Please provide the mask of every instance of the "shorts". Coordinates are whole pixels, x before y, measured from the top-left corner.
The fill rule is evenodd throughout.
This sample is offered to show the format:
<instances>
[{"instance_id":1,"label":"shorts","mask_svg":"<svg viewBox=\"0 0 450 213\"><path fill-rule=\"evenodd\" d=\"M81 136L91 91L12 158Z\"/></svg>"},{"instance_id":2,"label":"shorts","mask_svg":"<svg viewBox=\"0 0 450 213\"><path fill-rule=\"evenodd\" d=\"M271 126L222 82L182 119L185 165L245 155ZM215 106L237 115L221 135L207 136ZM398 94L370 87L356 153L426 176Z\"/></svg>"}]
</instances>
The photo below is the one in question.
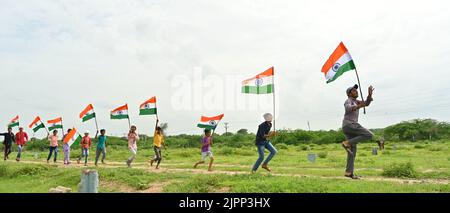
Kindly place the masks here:
<instances>
[{"instance_id":1,"label":"shorts","mask_svg":"<svg viewBox=\"0 0 450 213\"><path fill-rule=\"evenodd\" d=\"M212 151L205 151L207 152L203 152L202 151L201 156L202 161L205 161L206 157L213 158L213 154Z\"/></svg>"}]
</instances>

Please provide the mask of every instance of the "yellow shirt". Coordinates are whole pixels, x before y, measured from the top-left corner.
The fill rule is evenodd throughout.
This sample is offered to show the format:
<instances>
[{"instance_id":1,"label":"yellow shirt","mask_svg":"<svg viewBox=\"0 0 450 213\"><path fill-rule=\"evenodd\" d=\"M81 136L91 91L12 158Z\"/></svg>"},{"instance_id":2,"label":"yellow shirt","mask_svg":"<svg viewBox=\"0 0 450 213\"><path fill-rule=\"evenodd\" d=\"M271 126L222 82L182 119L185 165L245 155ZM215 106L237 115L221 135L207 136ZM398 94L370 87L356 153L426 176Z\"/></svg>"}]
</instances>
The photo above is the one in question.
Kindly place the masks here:
<instances>
[{"instance_id":1,"label":"yellow shirt","mask_svg":"<svg viewBox=\"0 0 450 213\"><path fill-rule=\"evenodd\" d=\"M154 146L158 147L162 147L161 146L164 142L164 138L163 134L157 134L157 133L155 130L153 140Z\"/></svg>"}]
</instances>

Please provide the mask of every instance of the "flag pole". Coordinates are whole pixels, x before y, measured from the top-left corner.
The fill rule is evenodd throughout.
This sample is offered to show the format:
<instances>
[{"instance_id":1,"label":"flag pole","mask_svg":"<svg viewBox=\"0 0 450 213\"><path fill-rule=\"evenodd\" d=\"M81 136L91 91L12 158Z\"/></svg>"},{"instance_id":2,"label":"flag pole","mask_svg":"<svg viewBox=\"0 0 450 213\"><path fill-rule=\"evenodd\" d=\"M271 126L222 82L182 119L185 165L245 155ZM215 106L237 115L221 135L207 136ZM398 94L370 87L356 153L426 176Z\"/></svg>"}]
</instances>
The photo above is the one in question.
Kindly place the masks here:
<instances>
[{"instance_id":1,"label":"flag pole","mask_svg":"<svg viewBox=\"0 0 450 213\"><path fill-rule=\"evenodd\" d=\"M359 88L361 96L363 102L365 102L364 99L364 97L362 93L362 88L361 88L359 76L357 70L355 66L355 71L357 78ZM365 114L366 114L366 110L364 105L363 112Z\"/></svg>"},{"instance_id":2,"label":"flag pole","mask_svg":"<svg viewBox=\"0 0 450 213\"><path fill-rule=\"evenodd\" d=\"M129 129L131 129L131 124L130 119L128 114L128 119Z\"/></svg>"},{"instance_id":3,"label":"flag pole","mask_svg":"<svg viewBox=\"0 0 450 213\"><path fill-rule=\"evenodd\" d=\"M275 80L274 67L272 67L273 71L273 80L274 80L272 84L273 100L273 123L274 131L276 131L275 118L276 118L275 115L276 110L275 109L275 88L274 90Z\"/></svg>"},{"instance_id":4,"label":"flag pole","mask_svg":"<svg viewBox=\"0 0 450 213\"><path fill-rule=\"evenodd\" d=\"M155 105L156 115L156 119L159 120L158 115L157 101L155 99Z\"/></svg>"},{"instance_id":5,"label":"flag pole","mask_svg":"<svg viewBox=\"0 0 450 213\"><path fill-rule=\"evenodd\" d=\"M64 130L62 116L61 119L62 132L63 140L64 138Z\"/></svg>"},{"instance_id":6,"label":"flag pole","mask_svg":"<svg viewBox=\"0 0 450 213\"><path fill-rule=\"evenodd\" d=\"M216 127L218 126L221 120L220 119L214 128L212 132L211 137L214 135Z\"/></svg>"},{"instance_id":7,"label":"flag pole","mask_svg":"<svg viewBox=\"0 0 450 213\"><path fill-rule=\"evenodd\" d=\"M94 110L94 115L95 117L94 118L97 131L98 133L99 130L97 121L96 116L96 114Z\"/></svg>"},{"instance_id":8,"label":"flag pole","mask_svg":"<svg viewBox=\"0 0 450 213\"><path fill-rule=\"evenodd\" d=\"M44 128L48 134L49 135L50 134L45 124L41 121L44 126Z\"/></svg>"}]
</instances>

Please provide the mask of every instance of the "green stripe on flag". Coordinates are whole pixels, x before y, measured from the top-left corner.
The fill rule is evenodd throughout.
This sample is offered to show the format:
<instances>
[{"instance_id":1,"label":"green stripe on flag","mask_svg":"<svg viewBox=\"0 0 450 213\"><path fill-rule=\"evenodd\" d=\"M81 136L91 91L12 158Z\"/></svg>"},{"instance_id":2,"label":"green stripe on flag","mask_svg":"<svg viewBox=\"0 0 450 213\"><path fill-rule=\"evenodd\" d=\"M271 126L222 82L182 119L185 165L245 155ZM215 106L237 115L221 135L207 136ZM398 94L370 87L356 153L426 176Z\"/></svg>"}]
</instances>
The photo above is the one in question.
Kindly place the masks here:
<instances>
[{"instance_id":1,"label":"green stripe on flag","mask_svg":"<svg viewBox=\"0 0 450 213\"><path fill-rule=\"evenodd\" d=\"M81 135L78 134L77 139L76 137L75 141L72 142L71 140L69 143L69 147L73 146L71 145L75 145L79 146L81 143L82 138Z\"/></svg>"},{"instance_id":2,"label":"green stripe on flag","mask_svg":"<svg viewBox=\"0 0 450 213\"><path fill-rule=\"evenodd\" d=\"M14 122L16 123L12 123L8 125L8 128L12 128L16 126L19 126L19 122Z\"/></svg>"},{"instance_id":3,"label":"green stripe on flag","mask_svg":"<svg viewBox=\"0 0 450 213\"><path fill-rule=\"evenodd\" d=\"M336 73L333 77L333 78L327 81L327 83L333 82L335 80L345 72L352 70L356 68L354 63L352 59L351 61L350 61L345 64L344 64L341 66L340 67Z\"/></svg>"},{"instance_id":4,"label":"green stripe on flag","mask_svg":"<svg viewBox=\"0 0 450 213\"><path fill-rule=\"evenodd\" d=\"M37 132L39 129L44 128L45 128L44 124L42 122L41 124L33 128L33 132Z\"/></svg>"},{"instance_id":5,"label":"green stripe on flag","mask_svg":"<svg viewBox=\"0 0 450 213\"><path fill-rule=\"evenodd\" d=\"M242 93L260 94L266 94L273 93L273 84L268 84L270 85L260 86L243 86L242 89Z\"/></svg>"},{"instance_id":6,"label":"green stripe on flag","mask_svg":"<svg viewBox=\"0 0 450 213\"><path fill-rule=\"evenodd\" d=\"M61 129L64 127L61 125L54 125L52 126L51 126L47 129L50 131L52 131L56 129Z\"/></svg>"},{"instance_id":7,"label":"green stripe on flag","mask_svg":"<svg viewBox=\"0 0 450 213\"><path fill-rule=\"evenodd\" d=\"M140 109L140 111L139 115L150 115L157 114L157 109L155 108L152 108L148 109Z\"/></svg>"},{"instance_id":8,"label":"green stripe on flag","mask_svg":"<svg viewBox=\"0 0 450 213\"><path fill-rule=\"evenodd\" d=\"M85 115L82 119L82 122L84 122L96 117L95 113L91 113L93 114L89 114Z\"/></svg>"},{"instance_id":9,"label":"green stripe on flag","mask_svg":"<svg viewBox=\"0 0 450 213\"><path fill-rule=\"evenodd\" d=\"M124 115L113 115L111 114L110 118L113 119L128 119L129 118L128 114Z\"/></svg>"},{"instance_id":10,"label":"green stripe on flag","mask_svg":"<svg viewBox=\"0 0 450 213\"><path fill-rule=\"evenodd\" d=\"M198 124L197 127L207 129L214 129L217 127L215 126L203 124Z\"/></svg>"}]
</instances>

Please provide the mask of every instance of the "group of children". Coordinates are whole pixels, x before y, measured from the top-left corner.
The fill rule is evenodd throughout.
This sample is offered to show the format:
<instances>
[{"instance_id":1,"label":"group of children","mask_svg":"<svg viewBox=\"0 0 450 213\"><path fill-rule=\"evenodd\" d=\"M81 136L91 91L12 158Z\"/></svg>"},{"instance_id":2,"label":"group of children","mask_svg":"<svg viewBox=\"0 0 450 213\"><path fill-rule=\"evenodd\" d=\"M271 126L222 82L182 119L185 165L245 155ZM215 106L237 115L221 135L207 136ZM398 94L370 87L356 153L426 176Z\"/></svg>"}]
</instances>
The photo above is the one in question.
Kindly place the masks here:
<instances>
[{"instance_id":1,"label":"group of children","mask_svg":"<svg viewBox=\"0 0 450 213\"><path fill-rule=\"evenodd\" d=\"M28 140L28 136L26 132L24 132L21 126L17 134L13 134L12 128L8 128L8 133L0 133L0 136L4 136L4 160L9 159L9 154L11 153L12 143L17 143L18 148L18 152L16 160L20 161L22 150L23 147ZM159 125L159 118L156 121L153 137L153 143L154 157L149 161L151 167L154 163L157 170L159 168L162 158L162 149L165 145L163 130ZM212 140L211 130L205 129L205 134L202 139L201 144L201 161L195 163L194 168L205 162L206 157L210 158L208 170L211 171L214 158L211 150ZM127 136L128 146L131 156L127 159L126 164L130 168L137 155L137 142L139 139L139 135L137 132L137 127L133 125L130 129ZM101 154L102 156L101 163L105 164L106 152L106 146L107 138L105 129L102 129L94 135L97 140L97 145L95 155L95 166L97 166ZM89 151L92 145L92 141L89 131L85 131L80 143L81 155L77 159L77 163L80 164L84 159L84 165L87 166L88 161ZM53 130L51 134L48 133L47 138L49 142L49 152L47 158L47 164L53 156L53 162L57 162L59 142L58 130ZM62 147L64 152L64 164L67 165L71 164L70 157L71 146L67 143L63 143ZM64 134L63 139L72 130L68 129L66 134Z\"/></svg>"},{"instance_id":2,"label":"group of children","mask_svg":"<svg viewBox=\"0 0 450 213\"><path fill-rule=\"evenodd\" d=\"M94 139L98 139L96 151L95 164L97 166L100 155L102 155L101 163L106 163L104 162L106 155L106 130L102 129L100 131L100 137L97 132ZM77 161L78 165L84 157L84 165L87 166L87 163L89 154L89 150L92 144L92 141L89 135L89 131L86 131L80 143L81 149L81 154ZM49 153L47 159L48 164L53 154L55 155L53 160L56 164L57 160L59 142L58 144L59 138L57 130L53 130L52 134L47 136L50 143L49 146ZM70 165L70 145L67 143L63 143L64 159L64 165ZM67 134L64 135L63 138L67 136L67 135L72 129L68 129Z\"/></svg>"}]
</instances>

